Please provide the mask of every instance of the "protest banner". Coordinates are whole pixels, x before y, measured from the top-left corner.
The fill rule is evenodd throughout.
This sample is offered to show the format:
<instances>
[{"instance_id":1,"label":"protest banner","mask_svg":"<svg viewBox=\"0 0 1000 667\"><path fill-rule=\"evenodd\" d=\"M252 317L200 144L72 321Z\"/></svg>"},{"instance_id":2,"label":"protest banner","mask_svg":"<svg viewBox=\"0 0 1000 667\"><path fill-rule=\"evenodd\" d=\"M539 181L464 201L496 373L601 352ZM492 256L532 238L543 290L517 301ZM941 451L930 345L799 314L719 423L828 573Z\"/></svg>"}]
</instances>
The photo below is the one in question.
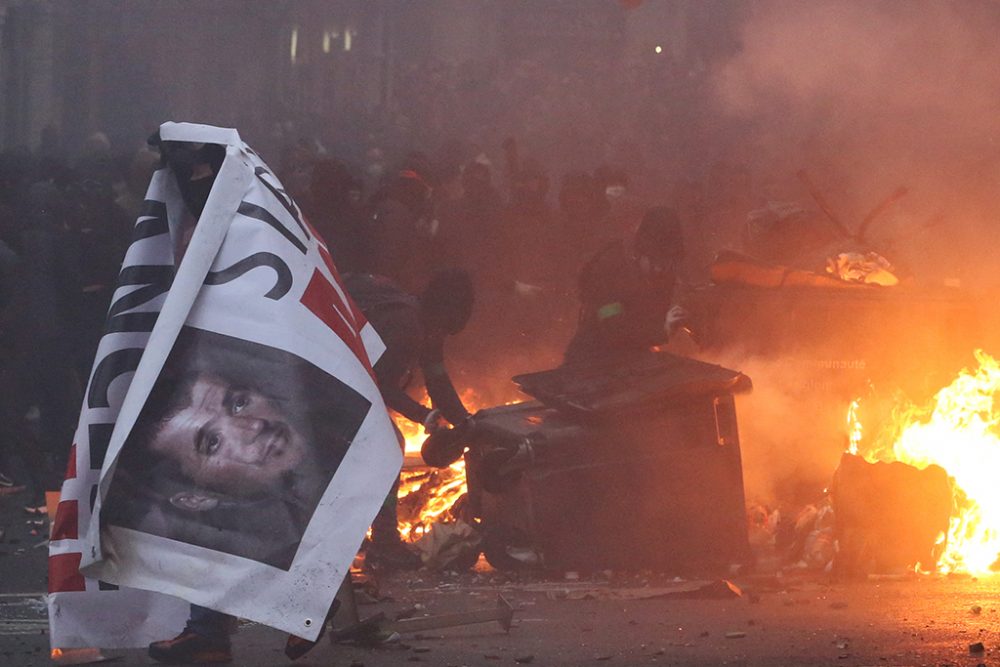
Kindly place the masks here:
<instances>
[{"instance_id":1,"label":"protest banner","mask_svg":"<svg viewBox=\"0 0 1000 667\"><path fill-rule=\"evenodd\" d=\"M234 130L168 122L160 128L161 141L223 145L226 154L195 226L172 170L161 168L154 176L124 264L87 391L50 548L50 613L53 646L139 646L179 631L189 602L262 623L310 640L316 638L339 585L401 465L401 453L370 369L384 346L346 294L326 248L272 172Z\"/></svg>"}]
</instances>

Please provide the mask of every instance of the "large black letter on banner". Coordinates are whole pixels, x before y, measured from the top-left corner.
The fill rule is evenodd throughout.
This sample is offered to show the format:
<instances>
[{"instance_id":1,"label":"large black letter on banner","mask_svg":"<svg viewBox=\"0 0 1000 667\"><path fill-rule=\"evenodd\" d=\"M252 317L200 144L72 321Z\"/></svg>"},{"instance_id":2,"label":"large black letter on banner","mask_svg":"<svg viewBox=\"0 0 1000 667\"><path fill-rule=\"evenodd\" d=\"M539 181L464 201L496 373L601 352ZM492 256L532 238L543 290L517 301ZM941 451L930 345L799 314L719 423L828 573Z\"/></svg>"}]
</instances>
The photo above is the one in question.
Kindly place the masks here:
<instances>
[{"instance_id":1,"label":"large black letter on banner","mask_svg":"<svg viewBox=\"0 0 1000 667\"><path fill-rule=\"evenodd\" d=\"M240 277L255 268L263 266L273 269L277 274L276 284L263 296L270 299L277 300L283 297L291 288L293 280L291 271L286 263L278 256L272 253L264 252L258 252L243 259L225 269L207 274L205 282L206 285L218 285L230 282Z\"/></svg>"},{"instance_id":2,"label":"large black letter on banner","mask_svg":"<svg viewBox=\"0 0 1000 667\"><path fill-rule=\"evenodd\" d=\"M110 353L99 362L93 373L88 394L87 403L89 408L106 408L110 407L108 392L110 385L114 379L123 374L135 371L144 352L143 348L125 348Z\"/></svg>"}]
</instances>

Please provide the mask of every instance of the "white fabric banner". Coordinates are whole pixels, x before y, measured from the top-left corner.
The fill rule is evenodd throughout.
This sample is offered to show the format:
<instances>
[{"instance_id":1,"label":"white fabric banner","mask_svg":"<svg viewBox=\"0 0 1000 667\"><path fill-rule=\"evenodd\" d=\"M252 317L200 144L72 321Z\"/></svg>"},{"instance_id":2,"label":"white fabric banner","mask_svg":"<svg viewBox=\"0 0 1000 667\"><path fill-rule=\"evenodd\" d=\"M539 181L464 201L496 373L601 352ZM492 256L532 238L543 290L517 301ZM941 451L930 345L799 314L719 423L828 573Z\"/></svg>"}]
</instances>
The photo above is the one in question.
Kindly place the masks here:
<instances>
[{"instance_id":1,"label":"white fabric banner","mask_svg":"<svg viewBox=\"0 0 1000 667\"><path fill-rule=\"evenodd\" d=\"M371 522L401 466L401 454L370 368L385 348L343 289L326 248L268 168L233 130L166 122L160 130L161 140L223 144L227 154L177 269L173 259L191 229L175 176L168 168L156 172L147 194L147 214L138 219L88 387L50 549L50 613L53 647L127 647L173 636L183 625L190 602L252 620L313 640Z\"/></svg>"}]
</instances>

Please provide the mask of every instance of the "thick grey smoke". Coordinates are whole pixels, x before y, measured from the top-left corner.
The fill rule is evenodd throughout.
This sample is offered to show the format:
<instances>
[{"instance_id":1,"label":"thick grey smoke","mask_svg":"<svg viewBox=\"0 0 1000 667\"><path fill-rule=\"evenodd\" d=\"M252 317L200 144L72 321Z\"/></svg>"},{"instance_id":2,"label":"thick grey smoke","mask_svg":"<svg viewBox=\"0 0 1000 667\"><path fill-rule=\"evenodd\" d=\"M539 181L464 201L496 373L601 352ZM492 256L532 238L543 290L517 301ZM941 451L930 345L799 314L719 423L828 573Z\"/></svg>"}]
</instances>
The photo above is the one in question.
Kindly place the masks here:
<instances>
[{"instance_id":1,"label":"thick grey smoke","mask_svg":"<svg viewBox=\"0 0 1000 667\"><path fill-rule=\"evenodd\" d=\"M770 196L808 198L791 175L800 167L809 169L849 226L856 226L866 211L900 184L912 192L890 216L873 226L872 241L889 249L917 276L934 279L952 277L1000 283L1000 271L989 265L982 238L997 223L1000 192L1000 41L996 40L1000 9L996 3L910 1L876 2L803 2L791 1L762 1L741 28L741 52L719 66L712 80L721 109L746 124L744 153L773 180Z\"/></svg>"}]
</instances>

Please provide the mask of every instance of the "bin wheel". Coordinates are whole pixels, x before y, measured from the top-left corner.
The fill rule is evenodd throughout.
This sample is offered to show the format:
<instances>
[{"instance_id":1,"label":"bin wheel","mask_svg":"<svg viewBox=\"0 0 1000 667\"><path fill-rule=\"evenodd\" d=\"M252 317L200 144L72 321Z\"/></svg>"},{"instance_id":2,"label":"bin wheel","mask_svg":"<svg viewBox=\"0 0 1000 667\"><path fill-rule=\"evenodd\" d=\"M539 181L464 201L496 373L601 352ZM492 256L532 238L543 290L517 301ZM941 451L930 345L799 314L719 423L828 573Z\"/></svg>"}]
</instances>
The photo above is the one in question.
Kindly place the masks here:
<instances>
[{"instance_id":1,"label":"bin wheel","mask_svg":"<svg viewBox=\"0 0 1000 667\"><path fill-rule=\"evenodd\" d=\"M484 535L482 551L486 559L493 568L502 571L522 571L539 567L542 563L531 563L514 557L508 552L508 547L524 547L529 549L532 545L530 539L523 531L501 524L488 524L483 529Z\"/></svg>"}]
</instances>

